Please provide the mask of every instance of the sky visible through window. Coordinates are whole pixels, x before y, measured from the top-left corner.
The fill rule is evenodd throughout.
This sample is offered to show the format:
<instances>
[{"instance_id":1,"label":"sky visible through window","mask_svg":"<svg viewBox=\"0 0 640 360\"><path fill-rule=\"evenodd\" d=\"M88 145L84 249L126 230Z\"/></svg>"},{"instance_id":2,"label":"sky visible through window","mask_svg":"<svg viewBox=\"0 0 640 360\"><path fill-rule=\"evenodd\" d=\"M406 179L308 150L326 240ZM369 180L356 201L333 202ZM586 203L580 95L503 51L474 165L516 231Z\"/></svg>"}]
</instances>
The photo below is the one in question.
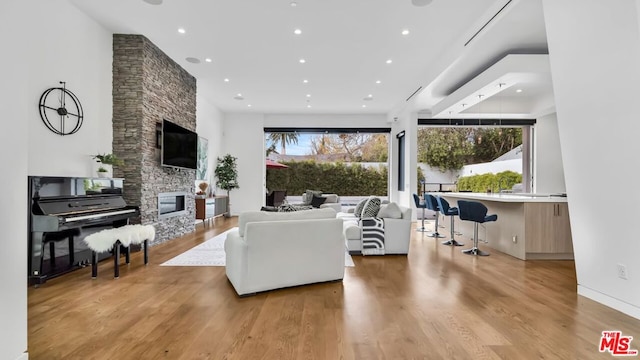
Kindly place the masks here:
<instances>
[{"instance_id":1,"label":"sky visible through window","mask_svg":"<svg viewBox=\"0 0 640 360\"><path fill-rule=\"evenodd\" d=\"M292 143L286 145L286 151L287 155L311 155L311 138L318 134L312 134L308 133L306 134L300 133L298 139L298 144ZM278 142L276 145L276 151L280 152L280 145ZM273 143L271 141L267 141L267 147Z\"/></svg>"}]
</instances>

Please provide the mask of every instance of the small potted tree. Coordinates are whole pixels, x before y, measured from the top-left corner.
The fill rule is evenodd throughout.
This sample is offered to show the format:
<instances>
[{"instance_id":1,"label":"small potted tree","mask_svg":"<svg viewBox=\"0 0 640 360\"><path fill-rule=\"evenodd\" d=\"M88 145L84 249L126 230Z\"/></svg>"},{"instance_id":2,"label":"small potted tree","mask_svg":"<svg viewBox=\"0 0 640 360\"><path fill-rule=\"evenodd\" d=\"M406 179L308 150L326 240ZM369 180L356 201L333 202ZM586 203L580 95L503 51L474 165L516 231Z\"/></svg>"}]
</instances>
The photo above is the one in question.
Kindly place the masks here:
<instances>
[{"instance_id":1,"label":"small potted tree","mask_svg":"<svg viewBox=\"0 0 640 360\"><path fill-rule=\"evenodd\" d=\"M124 160L117 158L114 154L109 153L103 154L92 155L92 157L97 162L101 164L98 169L98 177L105 178L103 177L108 177L109 171L105 165L110 166L116 165L119 166L124 164Z\"/></svg>"},{"instance_id":2,"label":"small potted tree","mask_svg":"<svg viewBox=\"0 0 640 360\"><path fill-rule=\"evenodd\" d=\"M226 217L230 216L230 200L229 195L231 190L239 187L237 179L238 175L237 170L237 163L236 165L237 158L227 154L223 158L217 157L217 164L214 172L216 179L217 177L216 185L227 192L227 207L225 215Z\"/></svg>"}]
</instances>

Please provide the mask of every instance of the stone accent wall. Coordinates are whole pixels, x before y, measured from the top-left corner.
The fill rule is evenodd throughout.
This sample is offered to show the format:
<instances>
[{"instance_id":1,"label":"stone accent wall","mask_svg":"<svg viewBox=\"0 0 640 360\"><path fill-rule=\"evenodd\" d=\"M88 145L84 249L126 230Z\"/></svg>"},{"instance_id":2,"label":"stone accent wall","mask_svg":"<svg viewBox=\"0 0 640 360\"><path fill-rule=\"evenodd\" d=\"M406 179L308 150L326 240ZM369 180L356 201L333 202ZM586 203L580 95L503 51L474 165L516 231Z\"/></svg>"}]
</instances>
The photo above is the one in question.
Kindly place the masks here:
<instances>
[{"instance_id":1,"label":"stone accent wall","mask_svg":"<svg viewBox=\"0 0 640 360\"><path fill-rule=\"evenodd\" d=\"M127 204L139 206L141 214L139 221L143 224L153 224L156 228L156 237L154 244L166 241L194 231L195 205L194 196L195 170L165 168L160 165L160 151L156 146L156 125L166 119L195 132L196 127L196 79L192 76L143 36L114 34L113 41L113 153L126 161L125 165L114 168L114 177L121 177L125 178L124 195ZM158 220L158 193L183 191L190 194L187 200L187 215Z\"/></svg>"}]
</instances>

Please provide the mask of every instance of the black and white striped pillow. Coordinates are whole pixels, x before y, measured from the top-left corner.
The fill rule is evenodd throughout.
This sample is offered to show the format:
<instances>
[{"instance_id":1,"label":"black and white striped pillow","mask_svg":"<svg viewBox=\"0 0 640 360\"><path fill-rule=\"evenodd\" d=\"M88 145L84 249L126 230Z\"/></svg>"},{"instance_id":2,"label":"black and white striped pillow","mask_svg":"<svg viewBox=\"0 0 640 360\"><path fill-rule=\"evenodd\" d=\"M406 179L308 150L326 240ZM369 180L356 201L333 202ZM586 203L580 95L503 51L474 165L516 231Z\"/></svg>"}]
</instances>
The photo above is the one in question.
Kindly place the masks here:
<instances>
[{"instance_id":1,"label":"black and white striped pillow","mask_svg":"<svg viewBox=\"0 0 640 360\"><path fill-rule=\"evenodd\" d=\"M354 215L357 217L361 217L362 211L364 207L364 206L369 199L370 198L366 198L362 200L356 205L356 206L354 210Z\"/></svg>"},{"instance_id":2,"label":"black and white striped pillow","mask_svg":"<svg viewBox=\"0 0 640 360\"><path fill-rule=\"evenodd\" d=\"M377 215L380 209L381 205L381 199L376 197L370 197L363 207L361 215L362 218L372 218L377 217Z\"/></svg>"}]
</instances>

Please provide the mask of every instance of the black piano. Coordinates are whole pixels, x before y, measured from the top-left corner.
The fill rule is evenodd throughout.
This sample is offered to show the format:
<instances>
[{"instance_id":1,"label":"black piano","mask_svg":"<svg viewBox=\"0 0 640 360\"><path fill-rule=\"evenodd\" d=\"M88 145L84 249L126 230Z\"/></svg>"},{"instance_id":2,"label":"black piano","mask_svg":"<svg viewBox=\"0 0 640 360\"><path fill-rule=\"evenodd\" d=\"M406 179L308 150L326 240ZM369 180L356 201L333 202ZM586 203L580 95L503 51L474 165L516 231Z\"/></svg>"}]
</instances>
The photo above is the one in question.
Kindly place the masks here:
<instances>
[{"instance_id":1,"label":"black piano","mask_svg":"<svg viewBox=\"0 0 640 360\"><path fill-rule=\"evenodd\" d=\"M139 208L127 205L122 195L123 179L68 177L52 177L30 176L28 180L30 211L28 224L29 228L29 284L38 286L49 279L88 265L91 261L91 251L82 240L86 235L108 228L118 227L128 224L130 218L139 217Z\"/></svg>"}]
</instances>

